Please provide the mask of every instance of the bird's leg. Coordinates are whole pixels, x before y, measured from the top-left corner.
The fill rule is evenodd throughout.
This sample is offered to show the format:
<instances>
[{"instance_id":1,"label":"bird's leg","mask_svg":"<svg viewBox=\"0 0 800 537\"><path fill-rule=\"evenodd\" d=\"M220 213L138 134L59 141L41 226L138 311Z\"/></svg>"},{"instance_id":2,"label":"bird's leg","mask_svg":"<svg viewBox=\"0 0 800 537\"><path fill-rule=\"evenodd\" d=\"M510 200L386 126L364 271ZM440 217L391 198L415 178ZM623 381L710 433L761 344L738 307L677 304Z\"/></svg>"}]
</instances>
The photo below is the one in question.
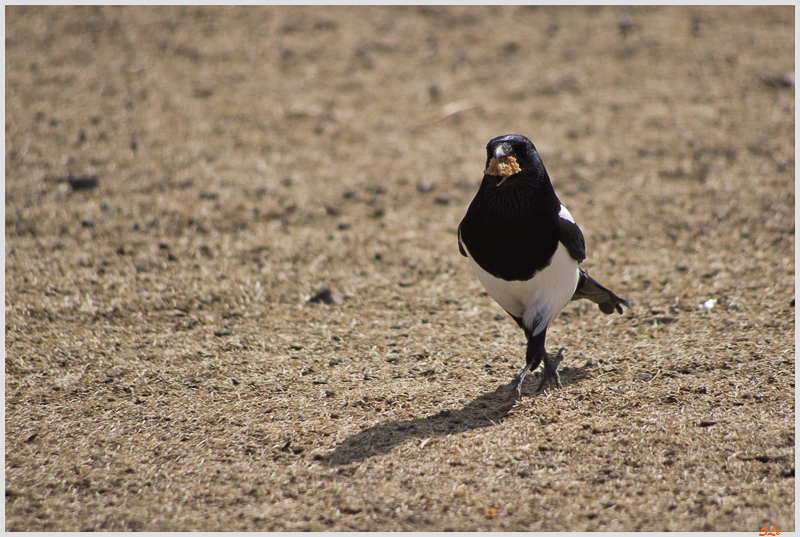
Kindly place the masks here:
<instances>
[{"instance_id":1,"label":"bird's leg","mask_svg":"<svg viewBox=\"0 0 800 537\"><path fill-rule=\"evenodd\" d=\"M521 385L528 372L537 368L541 362L543 356L547 357L544 348L544 333L531 337L526 329L526 336L528 336L528 340L526 352L526 364L520 373L511 383L498 387L498 391L508 391L513 392L516 399L521 399Z\"/></svg>"},{"instance_id":2,"label":"bird's leg","mask_svg":"<svg viewBox=\"0 0 800 537\"><path fill-rule=\"evenodd\" d=\"M555 358L550 359L546 352L544 353L543 360L544 363L542 379L537 389L537 392L541 392L546 384L550 386L551 381L555 381L556 387L560 388L562 387L557 370L558 366L563 359L563 352L566 348L562 347L559 350Z\"/></svg>"},{"instance_id":3,"label":"bird's leg","mask_svg":"<svg viewBox=\"0 0 800 537\"><path fill-rule=\"evenodd\" d=\"M504 385L499 386L498 389L500 391L508 391L513 392L516 399L521 399L521 385L524 378L527 374L533 367L533 362L528 361L523 369L520 373L511 383ZM540 365L537 361L536 366Z\"/></svg>"}]
</instances>

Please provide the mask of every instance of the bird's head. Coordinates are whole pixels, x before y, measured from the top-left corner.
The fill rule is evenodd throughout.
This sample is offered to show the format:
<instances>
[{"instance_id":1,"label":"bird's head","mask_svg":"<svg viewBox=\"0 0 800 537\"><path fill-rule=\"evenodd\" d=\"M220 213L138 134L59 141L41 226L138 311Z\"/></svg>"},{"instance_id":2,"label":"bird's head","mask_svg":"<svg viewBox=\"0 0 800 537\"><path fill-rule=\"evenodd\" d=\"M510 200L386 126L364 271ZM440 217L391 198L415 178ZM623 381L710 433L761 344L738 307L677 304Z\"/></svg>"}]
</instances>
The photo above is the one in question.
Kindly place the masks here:
<instances>
[{"instance_id":1,"label":"bird's head","mask_svg":"<svg viewBox=\"0 0 800 537\"><path fill-rule=\"evenodd\" d=\"M532 170L540 163L540 159L533 143L526 136L510 134L497 137L489 141L486 147L487 155L485 173L489 175L493 175L498 179L498 187L509 177L526 170ZM498 170L503 167L491 166L493 159L509 161L508 157L513 157L519 170L510 175L508 171L504 174L499 174Z\"/></svg>"}]
</instances>

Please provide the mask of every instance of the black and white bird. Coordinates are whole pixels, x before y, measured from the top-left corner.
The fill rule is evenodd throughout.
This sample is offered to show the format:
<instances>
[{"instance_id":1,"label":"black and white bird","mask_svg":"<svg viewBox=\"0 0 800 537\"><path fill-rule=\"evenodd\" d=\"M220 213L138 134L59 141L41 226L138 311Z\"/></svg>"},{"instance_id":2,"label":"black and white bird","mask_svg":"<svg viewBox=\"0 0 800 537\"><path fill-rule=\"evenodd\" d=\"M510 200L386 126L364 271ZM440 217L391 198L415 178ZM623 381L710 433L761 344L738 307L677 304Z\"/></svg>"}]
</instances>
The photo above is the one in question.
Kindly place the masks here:
<instances>
[{"instance_id":1,"label":"black and white bird","mask_svg":"<svg viewBox=\"0 0 800 537\"><path fill-rule=\"evenodd\" d=\"M546 331L554 319L571 300L586 298L597 304L603 313L623 312L622 305L630 308L630 301L621 298L595 281L578 264L586 258L584 236L570 213L559 201L541 158L530 139L520 135L505 135L492 139L487 145L486 170L480 187L458 228L459 249L488 293L522 328L527 339L526 364L514 381L499 388L513 392L516 398L521 398L521 385L526 374L544 362L543 377L536 391L540 391L551 382L561 388L557 367L562 358L563 347L554 358L550 358L545 349ZM516 160L515 168L498 171L497 161L512 162Z\"/></svg>"}]
</instances>

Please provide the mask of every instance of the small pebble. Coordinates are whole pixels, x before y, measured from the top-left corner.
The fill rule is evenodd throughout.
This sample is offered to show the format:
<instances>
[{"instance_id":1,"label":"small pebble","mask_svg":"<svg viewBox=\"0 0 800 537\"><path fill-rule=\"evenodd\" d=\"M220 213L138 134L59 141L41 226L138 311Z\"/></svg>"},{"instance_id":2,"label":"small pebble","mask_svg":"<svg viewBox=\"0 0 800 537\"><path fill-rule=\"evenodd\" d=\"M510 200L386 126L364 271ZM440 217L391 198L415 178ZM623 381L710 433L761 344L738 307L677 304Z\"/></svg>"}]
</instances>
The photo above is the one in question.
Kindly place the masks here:
<instances>
[{"instance_id":1,"label":"small pebble","mask_svg":"<svg viewBox=\"0 0 800 537\"><path fill-rule=\"evenodd\" d=\"M70 184L72 191L93 189L99 186L98 176L94 175L75 175L69 174L66 181Z\"/></svg>"},{"instance_id":2,"label":"small pebble","mask_svg":"<svg viewBox=\"0 0 800 537\"><path fill-rule=\"evenodd\" d=\"M344 296L339 292L331 288L325 288L320 290L313 296L306 301L309 303L322 303L332 305L341 305L344 301Z\"/></svg>"},{"instance_id":3,"label":"small pebble","mask_svg":"<svg viewBox=\"0 0 800 537\"><path fill-rule=\"evenodd\" d=\"M765 74L761 75L762 81L767 84L779 88L790 88L795 86L795 73L784 73L782 74Z\"/></svg>"},{"instance_id":4,"label":"small pebble","mask_svg":"<svg viewBox=\"0 0 800 537\"><path fill-rule=\"evenodd\" d=\"M718 301L717 299L710 299L698 306L698 309L709 311L715 307Z\"/></svg>"}]
</instances>

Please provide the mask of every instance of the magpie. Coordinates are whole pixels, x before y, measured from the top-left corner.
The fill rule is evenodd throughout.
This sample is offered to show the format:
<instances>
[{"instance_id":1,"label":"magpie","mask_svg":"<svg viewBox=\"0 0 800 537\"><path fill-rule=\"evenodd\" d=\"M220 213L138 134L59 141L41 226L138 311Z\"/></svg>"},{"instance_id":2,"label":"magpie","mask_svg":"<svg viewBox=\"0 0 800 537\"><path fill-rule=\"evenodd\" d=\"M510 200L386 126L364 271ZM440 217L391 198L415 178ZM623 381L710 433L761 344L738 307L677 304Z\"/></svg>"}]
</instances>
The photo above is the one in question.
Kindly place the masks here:
<instances>
[{"instance_id":1,"label":"magpie","mask_svg":"<svg viewBox=\"0 0 800 537\"><path fill-rule=\"evenodd\" d=\"M554 319L571 300L585 298L597 304L603 313L623 312L622 304L630 309L630 301L621 298L595 281L579 264L586 258L584 237L573 217L556 195L542 160L532 142L523 135L504 135L491 139L486 146L487 156L486 167L480 187L458 227L459 249L488 293L516 322L524 332L527 342L525 366L510 384L501 386L499 390L512 392L518 400L521 396L521 385L526 374L544 362L542 379L536 391L553 384L560 388L561 384L557 368L562 359L562 347L555 358L550 358L545 349L546 331Z\"/></svg>"}]
</instances>

